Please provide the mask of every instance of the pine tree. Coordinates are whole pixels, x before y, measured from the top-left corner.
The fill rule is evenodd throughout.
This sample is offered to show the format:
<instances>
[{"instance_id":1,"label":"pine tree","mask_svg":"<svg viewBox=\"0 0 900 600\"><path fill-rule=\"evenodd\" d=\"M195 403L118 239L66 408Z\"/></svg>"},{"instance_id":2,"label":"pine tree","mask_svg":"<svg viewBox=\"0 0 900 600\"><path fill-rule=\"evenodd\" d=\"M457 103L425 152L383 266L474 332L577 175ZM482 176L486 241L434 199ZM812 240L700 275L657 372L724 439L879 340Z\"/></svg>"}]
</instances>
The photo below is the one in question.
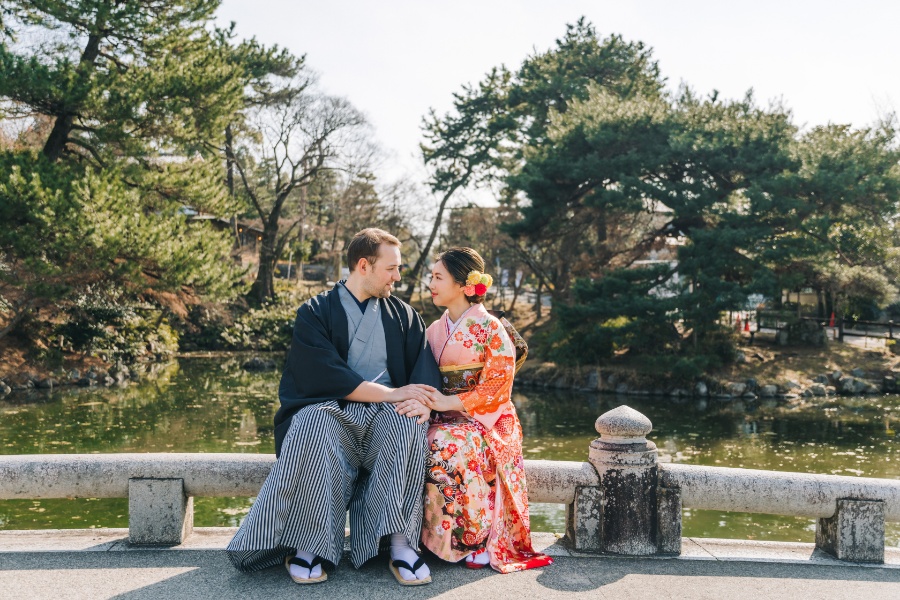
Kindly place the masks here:
<instances>
[{"instance_id":1,"label":"pine tree","mask_svg":"<svg viewBox=\"0 0 900 600\"><path fill-rule=\"evenodd\" d=\"M12 317L2 324L4 333L33 309L70 296L97 279L125 289L132 298L147 291L182 291L219 297L239 292L240 271L231 263L229 236L187 218L193 210L228 215L234 202L224 188L224 163L218 153L226 127L241 104L247 76L228 31L215 30L211 21L219 1L195 0L113 2L97 0L21 1L6 4L3 25L11 35L0 38L0 94L10 118L50 124L42 139L34 126L29 139L39 142L38 153L24 147L0 155L0 207L9 226L0 233L0 250L5 268L0 271L0 296L13 299Z\"/></svg>"},{"instance_id":2,"label":"pine tree","mask_svg":"<svg viewBox=\"0 0 900 600\"><path fill-rule=\"evenodd\" d=\"M423 151L426 164L432 168L431 187L442 199L432 238L436 235L444 207L458 190L468 186L495 183L510 186L512 192L502 194L502 198L515 200L515 192L536 182L529 173L523 173L532 158L540 155L553 145L552 137L558 121L574 106L585 102L600 90L611 101L658 102L662 94L663 82L651 51L640 43L628 42L618 35L601 38L592 25L582 18L576 24L567 26L566 34L549 50L528 56L516 71L501 67L494 69L476 86L468 86L455 96L453 110L445 116L430 115L426 120ZM606 229L599 221L608 218L602 211L580 211L568 221L557 219L549 220L539 200L530 197L522 211L522 218L506 225L505 230L516 239L518 253L558 302L567 298L573 274L579 272L578 264L597 260L590 256L599 243L594 231ZM549 206L545 209L553 213L562 206Z\"/></svg>"},{"instance_id":3,"label":"pine tree","mask_svg":"<svg viewBox=\"0 0 900 600\"><path fill-rule=\"evenodd\" d=\"M456 96L453 113L428 123L426 155L435 167L435 191L490 178L504 187L501 195L521 216L500 227L516 239L520 256L552 295L556 322L552 354L562 360L588 363L627 349L669 358L661 361L688 374L731 355L734 343L722 318L727 311L744 310L760 296L779 303L782 290L812 287L842 309L886 301L894 293L900 259L896 221L900 208L897 137L891 120L871 130L829 125L800 135L784 105L759 106L750 92L743 99L699 98L686 87L674 96L663 91L663 79L648 47L613 36L601 40L590 25L580 20L551 50L528 57L516 71L494 70L482 83Z\"/></svg>"}]
</instances>

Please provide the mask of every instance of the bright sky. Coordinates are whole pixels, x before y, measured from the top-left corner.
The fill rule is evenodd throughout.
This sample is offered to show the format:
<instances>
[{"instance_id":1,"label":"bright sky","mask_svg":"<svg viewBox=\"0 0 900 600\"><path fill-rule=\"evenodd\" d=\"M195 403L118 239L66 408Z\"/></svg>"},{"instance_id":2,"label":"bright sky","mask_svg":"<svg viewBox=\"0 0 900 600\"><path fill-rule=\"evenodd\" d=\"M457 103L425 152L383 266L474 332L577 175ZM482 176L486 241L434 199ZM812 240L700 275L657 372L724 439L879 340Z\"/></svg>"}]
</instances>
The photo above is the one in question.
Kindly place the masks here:
<instances>
[{"instance_id":1,"label":"bright sky","mask_svg":"<svg viewBox=\"0 0 900 600\"><path fill-rule=\"evenodd\" d=\"M672 89L685 82L704 95L716 88L724 97L737 98L753 87L760 102L781 98L794 112L796 123L807 127L830 122L850 123L858 127L873 123L883 113L900 109L900 2L861 0L851 2L795 0L739 2L701 0L591 1L561 0L457 0L453 2L398 0L367 1L225 0L219 14L222 24L235 20L239 35L286 47L296 54L306 54L309 65L318 72L325 92L346 97L369 117L381 146L390 154L386 165L390 178L409 173L422 176L418 151L421 118L432 106L442 112L450 108L451 94L467 82L477 82L492 67L503 64L516 69L530 52L548 50L569 24L584 14L603 37L613 32L651 47Z\"/></svg>"}]
</instances>

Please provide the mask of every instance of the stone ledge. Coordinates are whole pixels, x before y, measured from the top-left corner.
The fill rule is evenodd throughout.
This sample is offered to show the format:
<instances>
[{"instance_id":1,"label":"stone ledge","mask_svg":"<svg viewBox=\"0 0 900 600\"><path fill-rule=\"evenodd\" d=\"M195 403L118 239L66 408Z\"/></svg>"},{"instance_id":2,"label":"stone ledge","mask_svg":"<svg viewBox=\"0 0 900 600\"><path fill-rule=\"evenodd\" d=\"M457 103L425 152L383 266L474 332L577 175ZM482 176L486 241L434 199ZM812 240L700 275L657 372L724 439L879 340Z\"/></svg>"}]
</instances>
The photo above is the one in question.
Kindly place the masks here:
<instances>
[{"instance_id":1,"label":"stone ledge","mask_svg":"<svg viewBox=\"0 0 900 600\"><path fill-rule=\"evenodd\" d=\"M0 499L79 498L127 498L130 479L182 479L185 493L194 497L251 497L257 495L275 460L274 454L206 453L116 453L112 454L48 454L0 456ZM597 474L588 462L580 461L558 461L527 459L524 466L528 475L530 502L558 503L565 504L573 502L576 487L595 486L600 483Z\"/></svg>"},{"instance_id":2,"label":"stone ledge","mask_svg":"<svg viewBox=\"0 0 900 600\"><path fill-rule=\"evenodd\" d=\"M132 546L127 542L128 529L58 530L32 530L0 531L0 553L88 552L205 551L222 551L236 532L236 528L228 527L197 528L181 545L165 547ZM815 549L814 543L751 541L708 538L682 538L682 554L678 556L655 556L641 557L649 560L754 562L851 567L900 570L900 547L885 548L885 561L884 565L862 564L840 561ZM532 535L535 550L557 557L575 557L620 560L635 558L583 553L570 550L561 534L536 532Z\"/></svg>"}]
</instances>

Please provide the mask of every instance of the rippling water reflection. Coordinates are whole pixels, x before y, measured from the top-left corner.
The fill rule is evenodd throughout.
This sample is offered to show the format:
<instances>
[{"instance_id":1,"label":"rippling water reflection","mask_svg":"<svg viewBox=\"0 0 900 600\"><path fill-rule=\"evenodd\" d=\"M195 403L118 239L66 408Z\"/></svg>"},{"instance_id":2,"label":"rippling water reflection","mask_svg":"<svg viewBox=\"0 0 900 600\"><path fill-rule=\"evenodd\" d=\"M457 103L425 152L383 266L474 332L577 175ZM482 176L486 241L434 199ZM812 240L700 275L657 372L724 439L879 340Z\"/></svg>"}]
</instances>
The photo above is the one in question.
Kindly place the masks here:
<instances>
[{"instance_id":1,"label":"rippling water reflection","mask_svg":"<svg viewBox=\"0 0 900 600\"><path fill-rule=\"evenodd\" d=\"M522 389L514 395L525 433L525 457L564 460L586 460L589 443L596 435L592 424L601 413L626 403L647 415L655 425L650 437L658 445L661 460L697 464L891 478L900 478L900 455L895 431L900 420L900 396L822 399L802 408L790 409L776 402L734 402L658 399L541 391ZM158 379L122 389L37 392L0 401L0 454L121 452L273 452L272 417L277 407L278 373L252 374L239 370L240 357L225 359L184 359L167 367ZM56 500L0 501L0 529L127 527L127 499L117 500ZM684 534L690 536L806 541L814 540L814 522L809 519L708 511L685 511ZM236 525L247 511L251 500L240 498L196 498L194 523L198 526ZM559 505L532 505L534 529L563 531L565 514ZM900 547L900 526L888 523L887 544Z\"/></svg>"}]
</instances>

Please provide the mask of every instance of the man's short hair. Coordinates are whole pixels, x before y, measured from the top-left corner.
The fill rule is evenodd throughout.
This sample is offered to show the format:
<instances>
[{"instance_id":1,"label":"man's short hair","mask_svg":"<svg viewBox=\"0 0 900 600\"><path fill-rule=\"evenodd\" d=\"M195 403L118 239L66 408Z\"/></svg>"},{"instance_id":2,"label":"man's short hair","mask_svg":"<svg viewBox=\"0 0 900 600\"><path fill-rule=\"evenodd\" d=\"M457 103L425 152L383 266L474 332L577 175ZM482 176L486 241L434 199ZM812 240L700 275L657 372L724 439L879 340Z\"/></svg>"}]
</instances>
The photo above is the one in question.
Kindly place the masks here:
<instances>
[{"instance_id":1,"label":"man's short hair","mask_svg":"<svg viewBox=\"0 0 900 600\"><path fill-rule=\"evenodd\" d=\"M347 255L349 270L353 272L361 258L366 258L370 264L374 264L378 257L379 245L384 244L400 247L401 243L396 237L378 228L366 228L355 234L348 246Z\"/></svg>"}]
</instances>

